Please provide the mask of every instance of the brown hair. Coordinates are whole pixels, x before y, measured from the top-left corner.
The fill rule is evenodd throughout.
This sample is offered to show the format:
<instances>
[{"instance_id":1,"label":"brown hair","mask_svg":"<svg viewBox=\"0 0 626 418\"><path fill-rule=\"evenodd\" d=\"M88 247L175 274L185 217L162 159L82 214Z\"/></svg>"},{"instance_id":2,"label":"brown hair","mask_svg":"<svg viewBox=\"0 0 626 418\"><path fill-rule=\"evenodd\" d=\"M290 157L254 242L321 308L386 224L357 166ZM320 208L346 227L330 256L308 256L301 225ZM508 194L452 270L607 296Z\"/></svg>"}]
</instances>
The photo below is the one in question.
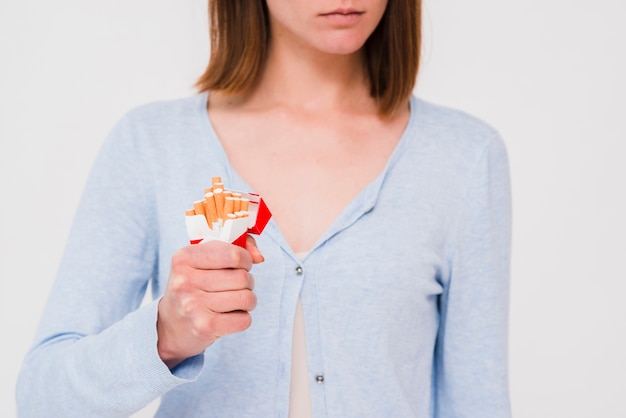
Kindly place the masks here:
<instances>
[{"instance_id":1,"label":"brown hair","mask_svg":"<svg viewBox=\"0 0 626 418\"><path fill-rule=\"evenodd\" d=\"M250 91L259 80L266 60L270 33L268 9L264 0L209 0L209 14L211 51L209 63L205 71L196 84L201 92L219 90L229 94L244 94ZM364 45L365 63L369 77L371 96L377 100L379 113L383 115L390 115L408 99L414 87L419 67L421 42L421 0L388 0L387 8L377 27Z\"/></svg>"}]
</instances>

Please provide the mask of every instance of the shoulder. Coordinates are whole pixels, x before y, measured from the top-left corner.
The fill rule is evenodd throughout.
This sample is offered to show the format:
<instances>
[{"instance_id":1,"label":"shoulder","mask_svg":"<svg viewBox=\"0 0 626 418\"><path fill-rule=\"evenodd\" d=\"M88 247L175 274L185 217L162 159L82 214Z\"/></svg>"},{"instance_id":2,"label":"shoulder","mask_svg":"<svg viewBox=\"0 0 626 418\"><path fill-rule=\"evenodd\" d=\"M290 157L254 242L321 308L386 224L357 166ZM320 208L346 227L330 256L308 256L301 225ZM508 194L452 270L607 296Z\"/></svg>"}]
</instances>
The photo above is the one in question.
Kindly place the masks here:
<instances>
[{"instance_id":1,"label":"shoulder","mask_svg":"<svg viewBox=\"0 0 626 418\"><path fill-rule=\"evenodd\" d=\"M463 111L435 104L413 97L411 97L411 117L406 133L406 141L393 172L393 178L401 184L424 184L430 194L444 199L442 208L452 205L458 197L466 194L469 183L492 172L505 173L508 169L508 159L503 140L497 130L484 121Z\"/></svg>"},{"instance_id":2,"label":"shoulder","mask_svg":"<svg viewBox=\"0 0 626 418\"><path fill-rule=\"evenodd\" d=\"M461 110L432 103L413 96L411 100L412 112L410 125L411 137L411 148L420 154L427 153L432 164L438 164L454 172L464 175L483 158L506 158L506 149L504 141L498 131L485 121Z\"/></svg>"},{"instance_id":3,"label":"shoulder","mask_svg":"<svg viewBox=\"0 0 626 418\"><path fill-rule=\"evenodd\" d=\"M206 95L199 94L188 97L171 100L157 101L140 105L126 112L118 121L110 132L105 143L115 147L131 147L137 151L162 150L169 147L175 147L193 138L200 137L199 133L205 129L209 119L206 115Z\"/></svg>"},{"instance_id":4,"label":"shoulder","mask_svg":"<svg viewBox=\"0 0 626 418\"><path fill-rule=\"evenodd\" d=\"M461 110L436 104L418 98L413 96L411 103L415 108L414 116L419 131L424 139L428 141L434 141L449 152L467 154L479 153L488 147L497 144L503 145L502 139L498 131L485 121Z\"/></svg>"},{"instance_id":5,"label":"shoulder","mask_svg":"<svg viewBox=\"0 0 626 418\"><path fill-rule=\"evenodd\" d=\"M195 95L186 98L148 103L136 107L126 112L111 129L99 148L96 165L107 170L124 166L136 166L145 172L160 172L173 165L177 168L186 161L192 161L202 155L207 155L206 144L208 117L202 110L206 103L206 95Z\"/></svg>"},{"instance_id":6,"label":"shoulder","mask_svg":"<svg viewBox=\"0 0 626 418\"><path fill-rule=\"evenodd\" d=\"M170 125L174 122L179 121L184 121L191 118L197 117L200 112L202 112L206 105L206 94L198 94L188 97L169 100L156 101L140 105L128 111L121 120L124 122L136 124L153 125L157 126L162 125Z\"/></svg>"}]
</instances>

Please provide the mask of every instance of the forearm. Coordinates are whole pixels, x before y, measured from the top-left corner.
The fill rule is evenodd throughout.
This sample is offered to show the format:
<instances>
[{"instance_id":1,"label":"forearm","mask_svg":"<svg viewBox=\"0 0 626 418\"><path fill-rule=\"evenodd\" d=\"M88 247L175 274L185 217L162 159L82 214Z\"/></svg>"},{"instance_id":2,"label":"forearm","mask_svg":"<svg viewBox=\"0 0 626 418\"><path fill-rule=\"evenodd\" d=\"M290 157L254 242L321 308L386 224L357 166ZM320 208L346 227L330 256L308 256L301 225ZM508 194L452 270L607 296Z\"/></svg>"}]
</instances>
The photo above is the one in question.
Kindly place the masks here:
<instances>
[{"instance_id":1,"label":"forearm","mask_svg":"<svg viewBox=\"0 0 626 418\"><path fill-rule=\"evenodd\" d=\"M182 364L172 373L159 358L156 348L157 339L156 328L156 302L138 309L97 335L83 336L69 333L53 336L33 348L26 359L17 384L17 403L19 416L128 416L159 396L179 385L194 379L202 368L202 356L196 357Z\"/></svg>"}]
</instances>

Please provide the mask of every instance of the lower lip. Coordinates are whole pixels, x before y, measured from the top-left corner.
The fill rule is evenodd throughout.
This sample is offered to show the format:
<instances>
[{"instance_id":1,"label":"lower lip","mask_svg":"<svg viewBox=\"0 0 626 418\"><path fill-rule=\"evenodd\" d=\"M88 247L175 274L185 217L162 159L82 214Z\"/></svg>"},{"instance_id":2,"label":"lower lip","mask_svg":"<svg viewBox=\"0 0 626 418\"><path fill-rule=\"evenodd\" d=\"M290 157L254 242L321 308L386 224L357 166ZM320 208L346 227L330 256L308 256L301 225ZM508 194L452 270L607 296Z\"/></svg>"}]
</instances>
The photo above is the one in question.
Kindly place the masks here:
<instances>
[{"instance_id":1,"label":"lower lip","mask_svg":"<svg viewBox=\"0 0 626 418\"><path fill-rule=\"evenodd\" d=\"M345 14L337 13L330 13L322 15L326 20L334 24L343 25L349 25L354 23L359 20L363 13L349 13Z\"/></svg>"}]
</instances>

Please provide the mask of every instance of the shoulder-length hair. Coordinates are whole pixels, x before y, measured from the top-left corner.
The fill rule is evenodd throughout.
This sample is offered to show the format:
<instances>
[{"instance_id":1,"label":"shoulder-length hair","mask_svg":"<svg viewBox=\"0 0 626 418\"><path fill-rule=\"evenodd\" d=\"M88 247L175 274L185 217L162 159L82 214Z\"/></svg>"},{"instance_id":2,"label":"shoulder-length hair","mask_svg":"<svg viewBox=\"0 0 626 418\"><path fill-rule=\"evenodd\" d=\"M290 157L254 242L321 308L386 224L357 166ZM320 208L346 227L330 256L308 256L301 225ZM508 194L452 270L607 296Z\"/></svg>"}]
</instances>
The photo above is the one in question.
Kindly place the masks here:
<instances>
[{"instance_id":1,"label":"shoulder-length hair","mask_svg":"<svg viewBox=\"0 0 626 418\"><path fill-rule=\"evenodd\" d=\"M268 9L264 0L209 0L209 15L211 50L209 63L205 71L196 84L201 92L216 90L229 94L246 94L256 85L259 80L266 61L270 34ZM377 100L379 113L384 116L388 116L407 101L415 85L420 60L421 38L421 0L388 0L387 8L379 24L364 45L365 63L369 78L371 96Z\"/></svg>"}]
</instances>

